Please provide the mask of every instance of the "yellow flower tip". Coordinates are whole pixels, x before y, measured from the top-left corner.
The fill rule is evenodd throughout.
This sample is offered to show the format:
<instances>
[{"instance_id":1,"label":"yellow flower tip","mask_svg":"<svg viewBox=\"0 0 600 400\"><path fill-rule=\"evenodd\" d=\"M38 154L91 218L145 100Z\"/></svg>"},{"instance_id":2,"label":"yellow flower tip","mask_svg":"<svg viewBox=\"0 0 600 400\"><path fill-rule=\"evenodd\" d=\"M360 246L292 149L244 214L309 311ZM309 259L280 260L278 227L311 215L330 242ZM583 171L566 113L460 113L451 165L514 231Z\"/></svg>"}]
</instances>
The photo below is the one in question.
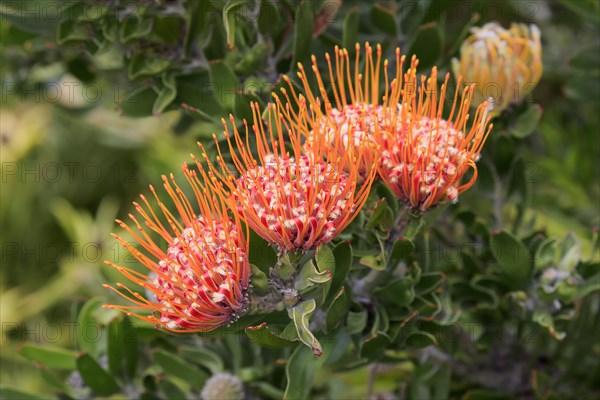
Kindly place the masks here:
<instances>
[{"instance_id":1,"label":"yellow flower tip","mask_svg":"<svg viewBox=\"0 0 600 400\"><path fill-rule=\"evenodd\" d=\"M534 25L528 25L514 23L507 29L495 22L491 22L479 27L471 28L471 34L461 45L459 59L452 59L452 70L456 77L462 74L469 77L469 81L477 84L474 95L474 105L479 105L489 94L487 89L491 84L498 88L493 104L494 108L493 113L497 116L512 103L521 103L534 89L542 76L542 50L539 29Z\"/></svg>"},{"instance_id":2,"label":"yellow flower tip","mask_svg":"<svg viewBox=\"0 0 600 400\"><path fill-rule=\"evenodd\" d=\"M298 62L297 65L297 66L300 71L304 71L304 68L302 63Z\"/></svg>"},{"instance_id":3,"label":"yellow flower tip","mask_svg":"<svg viewBox=\"0 0 600 400\"><path fill-rule=\"evenodd\" d=\"M330 56L328 52L326 52L325 55L326 60L329 61L330 61Z\"/></svg>"},{"instance_id":4,"label":"yellow flower tip","mask_svg":"<svg viewBox=\"0 0 600 400\"><path fill-rule=\"evenodd\" d=\"M317 60L316 59L315 55L313 55L315 54L311 55L311 60L313 64L315 64Z\"/></svg>"},{"instance_id":5,"label":"yellow flower tip","mask_svg":"<svg viewBox=\"0 0 600 400\"><path fill-rule=\"evenodd\" d=\"M360 50L360 44L357 42L355 45L355 49L358 53ZM347 54L347 51L346 52Z\"/></svg>"}]
</instances>

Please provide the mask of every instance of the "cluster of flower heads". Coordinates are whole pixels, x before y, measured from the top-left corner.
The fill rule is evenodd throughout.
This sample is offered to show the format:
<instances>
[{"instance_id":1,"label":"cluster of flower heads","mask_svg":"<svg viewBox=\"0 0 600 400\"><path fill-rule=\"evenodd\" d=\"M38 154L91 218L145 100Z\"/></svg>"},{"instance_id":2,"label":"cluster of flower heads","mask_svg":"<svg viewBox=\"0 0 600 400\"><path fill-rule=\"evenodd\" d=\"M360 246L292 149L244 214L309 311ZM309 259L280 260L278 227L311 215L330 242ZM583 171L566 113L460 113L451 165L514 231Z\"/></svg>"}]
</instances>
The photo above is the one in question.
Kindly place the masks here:
<instances>
[{"instance_id":1,"label":"cluster of flower heads","mask_svg":"<svg viewBox=\"0 0 600 400\"><path fill-rule=\"evenodd\" d=\"M359 166L359 171L363 174L376 167L380 176L399 198L415 211L423 212L440 203L457 200L460 193L472 186L477 176L476 162L484 142L492 127L489 121L487 101L479 105L472 121L469 114L474 92L474 85L460 89L462 81L459 76L450 111L444 117L449 77L448 73L442 85L438 88L437 69L433 68L430 77L416 75L418 60L413 56L407 71L402 71L406 59L396 48L396 71L390 83L387 60L383 60L384 93L381 97L379 88L382 48L377 44L374 58L374 48L366 42L364 68L360 70L361 48L357 43L355 50L354 73L350 71L351 60L347 50L335 47L335 61L326 53L329 76L332 82L333 99L329 98L315 58L312 59L312 69L318 85L319 96L314 94L304 68L300 65L298 75L303 85L306 97L311 103L311 120L306 139L309 149L314 142L341 140L343 145L336 147L343 152L356 152L359 147L367 147L363 159L369 161ZM462 180L468 169L473 171L472 177L464 184ZM289 87L293 92L293 87L288 78ZM467 131L467 121L471 125Z\"/></svg>"},{"instance_id":2,"label":"cluster of flower heads","mask_svg":"<svg viewBox=\"0 0 600 400\"><path fill-rule=\"evenodd\" d=\"M151 295L145 297L121 283L112 289L135 304L131 306L111 306L173 331L210 331L235 319L245 309L249 275L248 246L248 228L283 251L309 250L332 240L351 222L361 209L378 174L411 209L421 211L449 200L453 201L477 179L475 163L490 128L486 102L480 105L468 131L469 109L473 95L473 86L456 92L450 113L442 119L448 79L438 88L436 69L418 82L416 71L418 61L413 55L407 72L402 71L405 58L396 50L396 70L390 81L387 59L382 61L382 48L377 44L375 60L372 47L367 43L364 67L360 68L361 46L356 46L353 74L348 50L335 47L335 61L326 56L334 103L330 101L314 55L312 59L312 69L318 83L318 96L313 93L304 67L300 64L298 75L304 87L299 94L287 76L288 88L273 94L274 102L268 104L264 118L257 104L252 102L253 122L245 121L241 133L231 115L229 124L222 119L228 153L224 155L217 136L213 135L218 155L213 161L200 142L203 163L194 157L196 169L192 170L184 163L183 170L193 192L193 197L187 197L174 180L163 177L165 189L174 203L177 213L170 212L151 186L156 202L154 207L142 196L145 207L133 203L144 224L130 214L136 229L117 221L140 245L140 251L115 234L115 238L152 272L150 276L127 268L108 263ZM461 183L463 176L471 168L475 173L467 183ZM380 94L379 80L382 71L385 79L384 96ZM164 252L152 235L168 244Z\"/></svg>"}]
</instances>

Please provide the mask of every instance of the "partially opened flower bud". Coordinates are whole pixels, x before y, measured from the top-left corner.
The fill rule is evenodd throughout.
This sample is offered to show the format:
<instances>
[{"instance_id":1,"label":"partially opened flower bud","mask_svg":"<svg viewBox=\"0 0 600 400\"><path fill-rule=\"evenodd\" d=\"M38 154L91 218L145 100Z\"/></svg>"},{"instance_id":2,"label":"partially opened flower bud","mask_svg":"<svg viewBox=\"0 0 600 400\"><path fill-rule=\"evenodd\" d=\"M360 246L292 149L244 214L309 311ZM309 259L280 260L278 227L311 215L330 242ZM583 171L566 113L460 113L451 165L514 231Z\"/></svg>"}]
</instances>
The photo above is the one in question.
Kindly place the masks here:
<instances>
[{"instance_id":1,"label":"partially opened flower bud","mask_svg":"<svg viewBox=\"0 0 600 400\"><path fill-rule=\"evenodd\" d=\"M217 168L205 157L213 174L219 179L230 194L231 206L244 216L245 221L256 233L282 250L292 251L313 249L332 240L351 222L365 202L376 173L374 168L361 184L357 183L358 168L365 154L360 150L345 153L339 150L340 140L335 140L334 144L315 143L311 152L304 153L302 147L302 132L306 131L307 112L305 104L296 116L291 116L289 108L284 111L280 103L268 105L266 122L262 120L258 104L252 103L254 119L252 130L255 138L258 157L252 155L250 141L250 129L245 121L245 139L241 136L234 124L233 139L229 133L228 125L223 121L230 151L237 173L230 171L220 155L217 161L221 168Z\"/></svg>"},{"instance_id":2,"label":"partially opened flower bud","mask_svg":"<svg viewBox=\"0 0 600 400\"><path fill-rule=\"evenodd\" d=\"M487 136L492 127L489 123L487 106L485 102L479 106L467 132L466 127L469 117L469 109L474 90L473 86L463 89L461 96L457 88L454 98L454 103L447 119L442 118L449 74L439 91L437 84L437 68L433 69L430 79L422 75L420 85L416 84L417 78L416 71L410 68L404 77L404 88L419 88L415 90L403 90L398 118L399 132L387 131L379 138L382 151L382 160L379 167L379 174L398 197L409 205L412 210L423 212L440 203L457 200L459 194L470 187L475 181L477 177L476 161ZM468 182L461 183L463 176L471 168L474 174Z\"/></svg>"},{"instance_id":3,"label":"partially opened flower bud","mask_svg":"<svg viewBox=\"0 0 600 400\"><path fill-rule=\"evenodd\" d=\"M467 38L460 48L460 60L452 59L455 77L462 76L465 84L476 84L475 105L479 104L483 101L491 98L492 111L498 115L512 103L521 103L526 96L530 94L542 76L542 54L540 32L537 26L512 23L510 29L506 29L497 23L493 22L480 27L472 28L472 35Z\"/></svg>"},{"instance_id":4,"label":"partially opened flower bud","mask_svg":"<svg viewBox=\"0 0 600 400\"><path fill-rule=\"evenodd\" d=\"M235 319L245 306L250 271L245 233L238 216L229 212L224 199L220 198L210 183L201 183L195 171L191 171L184 164L184 172L193 189L195 205L176 184L172 175L169 179L163 175L164 187L176 206L177 213L171 212L159 198L155 190L151 188L157 204L153 207L144 195L140 196L143 204L133 203L142 222L135 215L129 215L135 227L131 228L122 221L117 221L122 228L127 231L140 246L139 250L121 237L113 235L134 257L150 271L148 275L108 262L129 280L145 289L145 297L123 284L117 283L116 288L106 285L135 305L109 305L104 307L118 309L154 324L176 332L199 332L210 331ZM162 239L157 242L150 235L157 235ZM167 243L165 251L160 242Z\"/></svg>"}]
</instances>

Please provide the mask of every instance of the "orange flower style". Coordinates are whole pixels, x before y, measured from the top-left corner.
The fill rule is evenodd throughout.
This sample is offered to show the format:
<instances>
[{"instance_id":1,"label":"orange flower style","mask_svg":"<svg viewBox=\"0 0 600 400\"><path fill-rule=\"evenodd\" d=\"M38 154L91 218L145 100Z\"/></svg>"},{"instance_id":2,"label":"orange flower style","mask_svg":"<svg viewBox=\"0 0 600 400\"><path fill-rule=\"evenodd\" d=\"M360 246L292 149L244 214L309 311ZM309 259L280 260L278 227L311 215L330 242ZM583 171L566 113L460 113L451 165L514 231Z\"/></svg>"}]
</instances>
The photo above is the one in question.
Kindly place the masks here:
<instances>
[{"instance_id":1,"label":"orange flower style","mask_svg":"<svg viewBox=\"0 0 600 400\"><path fill-rule=\"evenodd\" d=\"M195 213L192 202L177 185L171 174L170 180L163 176L164 186L175 205L178 216L172 213L160 199L152 186L150 188L156 200L156 206L152 207L146 196L140 195L143 205L133 202L137 212L143 222L138 221L138 217L130 214L134 229L118 219L118 224L131 235L141 248L137 249L118 235L112 234L134 257L151 272L147 275L107 261L107 264L117 269L126 278L145 289L145 297L123 284L117 282L116 287L105 285L129 301L134 305L105 305L175 332L206 332L231 322L244 310L250 272L246 235L238 216L229 212L224 198L219 197L219 192L201 169L203 184L198 177L197 172L183 166L184 173L191 186L200 214ZM167 251L162 250L158 242L151 238L150 234L157 234L167 244Z\"/></svg>"},{"instance_id":2,"label":"orange flower style","mask_svg":"<svg viewBox=\"0 0 600 400\"><path fill-rule=\"evenodd\" d=\"M376 44L376 55L374 59L373 48L367 41L365 45L365 58L361 61L361 46L356 43L354 63L351 59L348 50L335 47L334 53L335 59L333 63L328 52L325 55L333 100L328 93L319 70L316 57L312 55L312 70L318 86L318 96L313 93L308 76L303 65L298 63L298 76L302 84L304 94L308 101L312 115L305 145L309 152L313 141L323 140L329 143L335 137L340 136L344 145L339 147L340 152L354 151L359 147L366 148L362 145L362 141L373 141L385 131L399 131L399 122L396 117L401 86L397 84L402 78L402 72L405 56L400 56L400 50L396 49L396 64L395 79L390 86L388 71L388 60L382 60L382 47ZM377 146L367 146L363 162L359 167L359 177L364 177L371 168L376 168L376 158ZM292 95L291 99L286 90L282 90L288 101L298 102L299 98L289 78L284 76ZM381 96L380 81L382 69L385 80L385 93ZM414 56L411 61L412 68L416 68L418 61ZM324 102L324 110L320 106ZM359 67L364 61L364 67Z\"/></svg>"},{"instance_id":3,"label":"orange flower style","mask_svg":"<svg viewBox=\"0 0 600 400\"><path fill-rule=\"evenodd\" d=\"M379 166L379 174L399 198L405 202L414 210L423 212L436 205L448 201L457 202L459 194L471 187L477 178L476 162L483 145L492 127L488 113L489 109L487 102L482 103L477 109L469 130L466 126L469 116L469 109L473 95L474 86L467 87L459 93L461 82L460 77L450 112L446 119L442 118L443 110L449 77L448 73L438 92L437 69L433 68L430 78L423 76L418 86L415 68L409 68L404 77L404 87L397 117L398 132L386 130L378 139L382 150L382 161ZM461 184L462 178L469 169L473 169L473 174L469 181Z\"/></svg>"},{"instance_id":4,"label":"orange flower style","mask_svg":"<svg viewBox=\"0 0 600 400\"><path fill-rule=\"evenodd\" d=\"M283 251L309 250L332 240L349 224L360 210L366 200L376 172L372 171L361 183L357 184L358 166L365 158L365 152L359 150L345 154L338 149L342 144L339 138L326 145L322 142L315 143L311 152L305 154L302 147L302 134L308 130L308 113L304 98L299 97L301 107L297 112L282 106L281 102L271 103L267 106L266 121L262 120L258 104L252 103L253 117L252 134L245 120L245 135L239 133L232 116L233 136L229 131L227 123L223 121L230 152L236 171L232 172L225 163L219 147L218 166L210 162L204 150L204 156L211 169L211 173L224 184L224 190L228 191L231 206L237 209L249 226L259 235ZM251 153L250 136L255 136L257 157Z\"/></svg>"}]
</instances>

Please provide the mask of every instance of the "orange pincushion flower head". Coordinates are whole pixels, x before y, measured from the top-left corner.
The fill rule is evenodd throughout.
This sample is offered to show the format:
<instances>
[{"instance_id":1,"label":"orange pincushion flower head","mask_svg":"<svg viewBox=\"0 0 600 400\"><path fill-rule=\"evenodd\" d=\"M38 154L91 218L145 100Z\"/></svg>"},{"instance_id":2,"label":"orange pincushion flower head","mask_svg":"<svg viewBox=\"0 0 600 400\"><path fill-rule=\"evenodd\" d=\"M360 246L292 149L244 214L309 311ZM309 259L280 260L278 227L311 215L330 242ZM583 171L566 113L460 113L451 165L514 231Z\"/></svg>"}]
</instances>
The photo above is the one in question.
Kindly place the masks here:
<instances>
[{"instance_id":1,"label":"orange pincushion flower head","mask_svg":"<svg viewBox=\"0 0 600 400\"><path fill-rule=\"evenodd\" d=\"M140 246L140 251L117 235L113 235L138 261L152 272L148 275L106 261L131 281L145 289L146 297L119 283L115 285L123 291L104 285L135 304L126 306L110 305L104 307L118 309L154 324L176 332L206 332L235 320L244 311L250 271L246 235L238 215L229 213L225 198L219 197L220 192L204 171L200 170L204 183L200 182L196 172L184 165L183 171L193 190L195 202L199 209L199 214L195 213L192 203L175 182L172 174L169 179L163 175L164 187L176 206L178 217L162 203L153 187L149 187L156 200L157 207L152 207L146 197L141 194L142 204L133 203L143 222L138 221L138 216L129 215L135 227L130 227L122 221L117 221L122 228L129 233ZM153 233L158 235L168 244L166 252L149 236Z\"/></svg>"},{"instance_id":2,"label":"orange pincushion flower head","mask_svg":"<svg viewBox=\"0 0 600 400\"><path fill-rule=\"evenodd\" d=\"M309 250L332 240L351 222L365 202L375 175L374 169L359 186L357 182L358 167L365 153L360 151L344 154L337 148L342 144L338 138L330 144L316 143L310 153L304 153L302 146L302 132L306 131L309 117L304 99L300 97L298 103L302 105L298 111L292 111L288 104L285 108L280 102L267 104L266 122L263 123L258 105L252 102L253 120L252 130L244 120L245 137L237 130L232 116L233 135L231 135L227 123L223 120L225 132L236 173L232 172L224 162L219 148L218 168L204 155L213 175L222 182L229 193L230 205L243 215L249 227L266 240L276 245L283 251ZM250 129L256 140L257 158L251 152Z\"/></svg>"},{"instance_id":3,"label":"orange pincushion flower head","mask_svg":"<svg viewBox=\"0 0 600 400\"><path fill-rule=\"evenodd\" d=\"M311 88L307 74L302 64L298 64L298 76L303 86L303 90L313 112L313 116L307 136L305 146L308 151L315 140L331 141L332 137L340 136L344 145L339 148L343 152L352 151L358 147L364 147L362 141L372 141L384 131L395 131L399 129L397 125L398 102L402 88L402 70L405 59L396 48L396 68L395 75L390 85L388 73L388 60L382 60L382 50L380 45L376 44L376 59L373 55L373 48L367 41L365 48L364 68L360 68L361 58L361 46L356 44L354 62L350 58L348 50L335 47L335 59L333 65L329 53L325 54L333 99L328 94L318 67L316 57L312 55L312 70L317 82L319 94L315 95ZM362 163L359 167L360 177L365 176L371 168L376 167L376 146L368 146ZM289 78L284 76L288 84L293 100L297 103L299 98ZM385 79L385 90L382 97L380 90L380 79L382 72ZM416 68L418 61L414 56L411 60L411 67ZM283 90L284 95L290 101L287 91ZM324 103L324 110L319 106Z\"/></svg>"},{"instance_id":4,"label":"orange pincushion flower head","mask_svg":"<svg viewBox=\"0 0 600 400\"><path fill-rule=\"evenodd\" d=\"M492 126L489 122L487 102L482 103L477 109L468 132L466 125L469 119L469 108L473 97L474 85L464 88L459 96L460 77L450 113L446 120L442 117L449 75L447 74L439 92L437 81L437 69L433 68L430 79L423 76L418 86L416 70L411 67L405 75L404 81L406 90L403 90L398 117L400 132L387 131L379 138L382 149L382 160L379 166L379 174L399 198L405 202L414 210L423 212L435 205L449 201L457 201L459 194L471 187L477 177L477 169L475 163ZM469 169L473 169L473 175L468 182L461 184L462 177Z\"/></svg>"}]
</instances>

